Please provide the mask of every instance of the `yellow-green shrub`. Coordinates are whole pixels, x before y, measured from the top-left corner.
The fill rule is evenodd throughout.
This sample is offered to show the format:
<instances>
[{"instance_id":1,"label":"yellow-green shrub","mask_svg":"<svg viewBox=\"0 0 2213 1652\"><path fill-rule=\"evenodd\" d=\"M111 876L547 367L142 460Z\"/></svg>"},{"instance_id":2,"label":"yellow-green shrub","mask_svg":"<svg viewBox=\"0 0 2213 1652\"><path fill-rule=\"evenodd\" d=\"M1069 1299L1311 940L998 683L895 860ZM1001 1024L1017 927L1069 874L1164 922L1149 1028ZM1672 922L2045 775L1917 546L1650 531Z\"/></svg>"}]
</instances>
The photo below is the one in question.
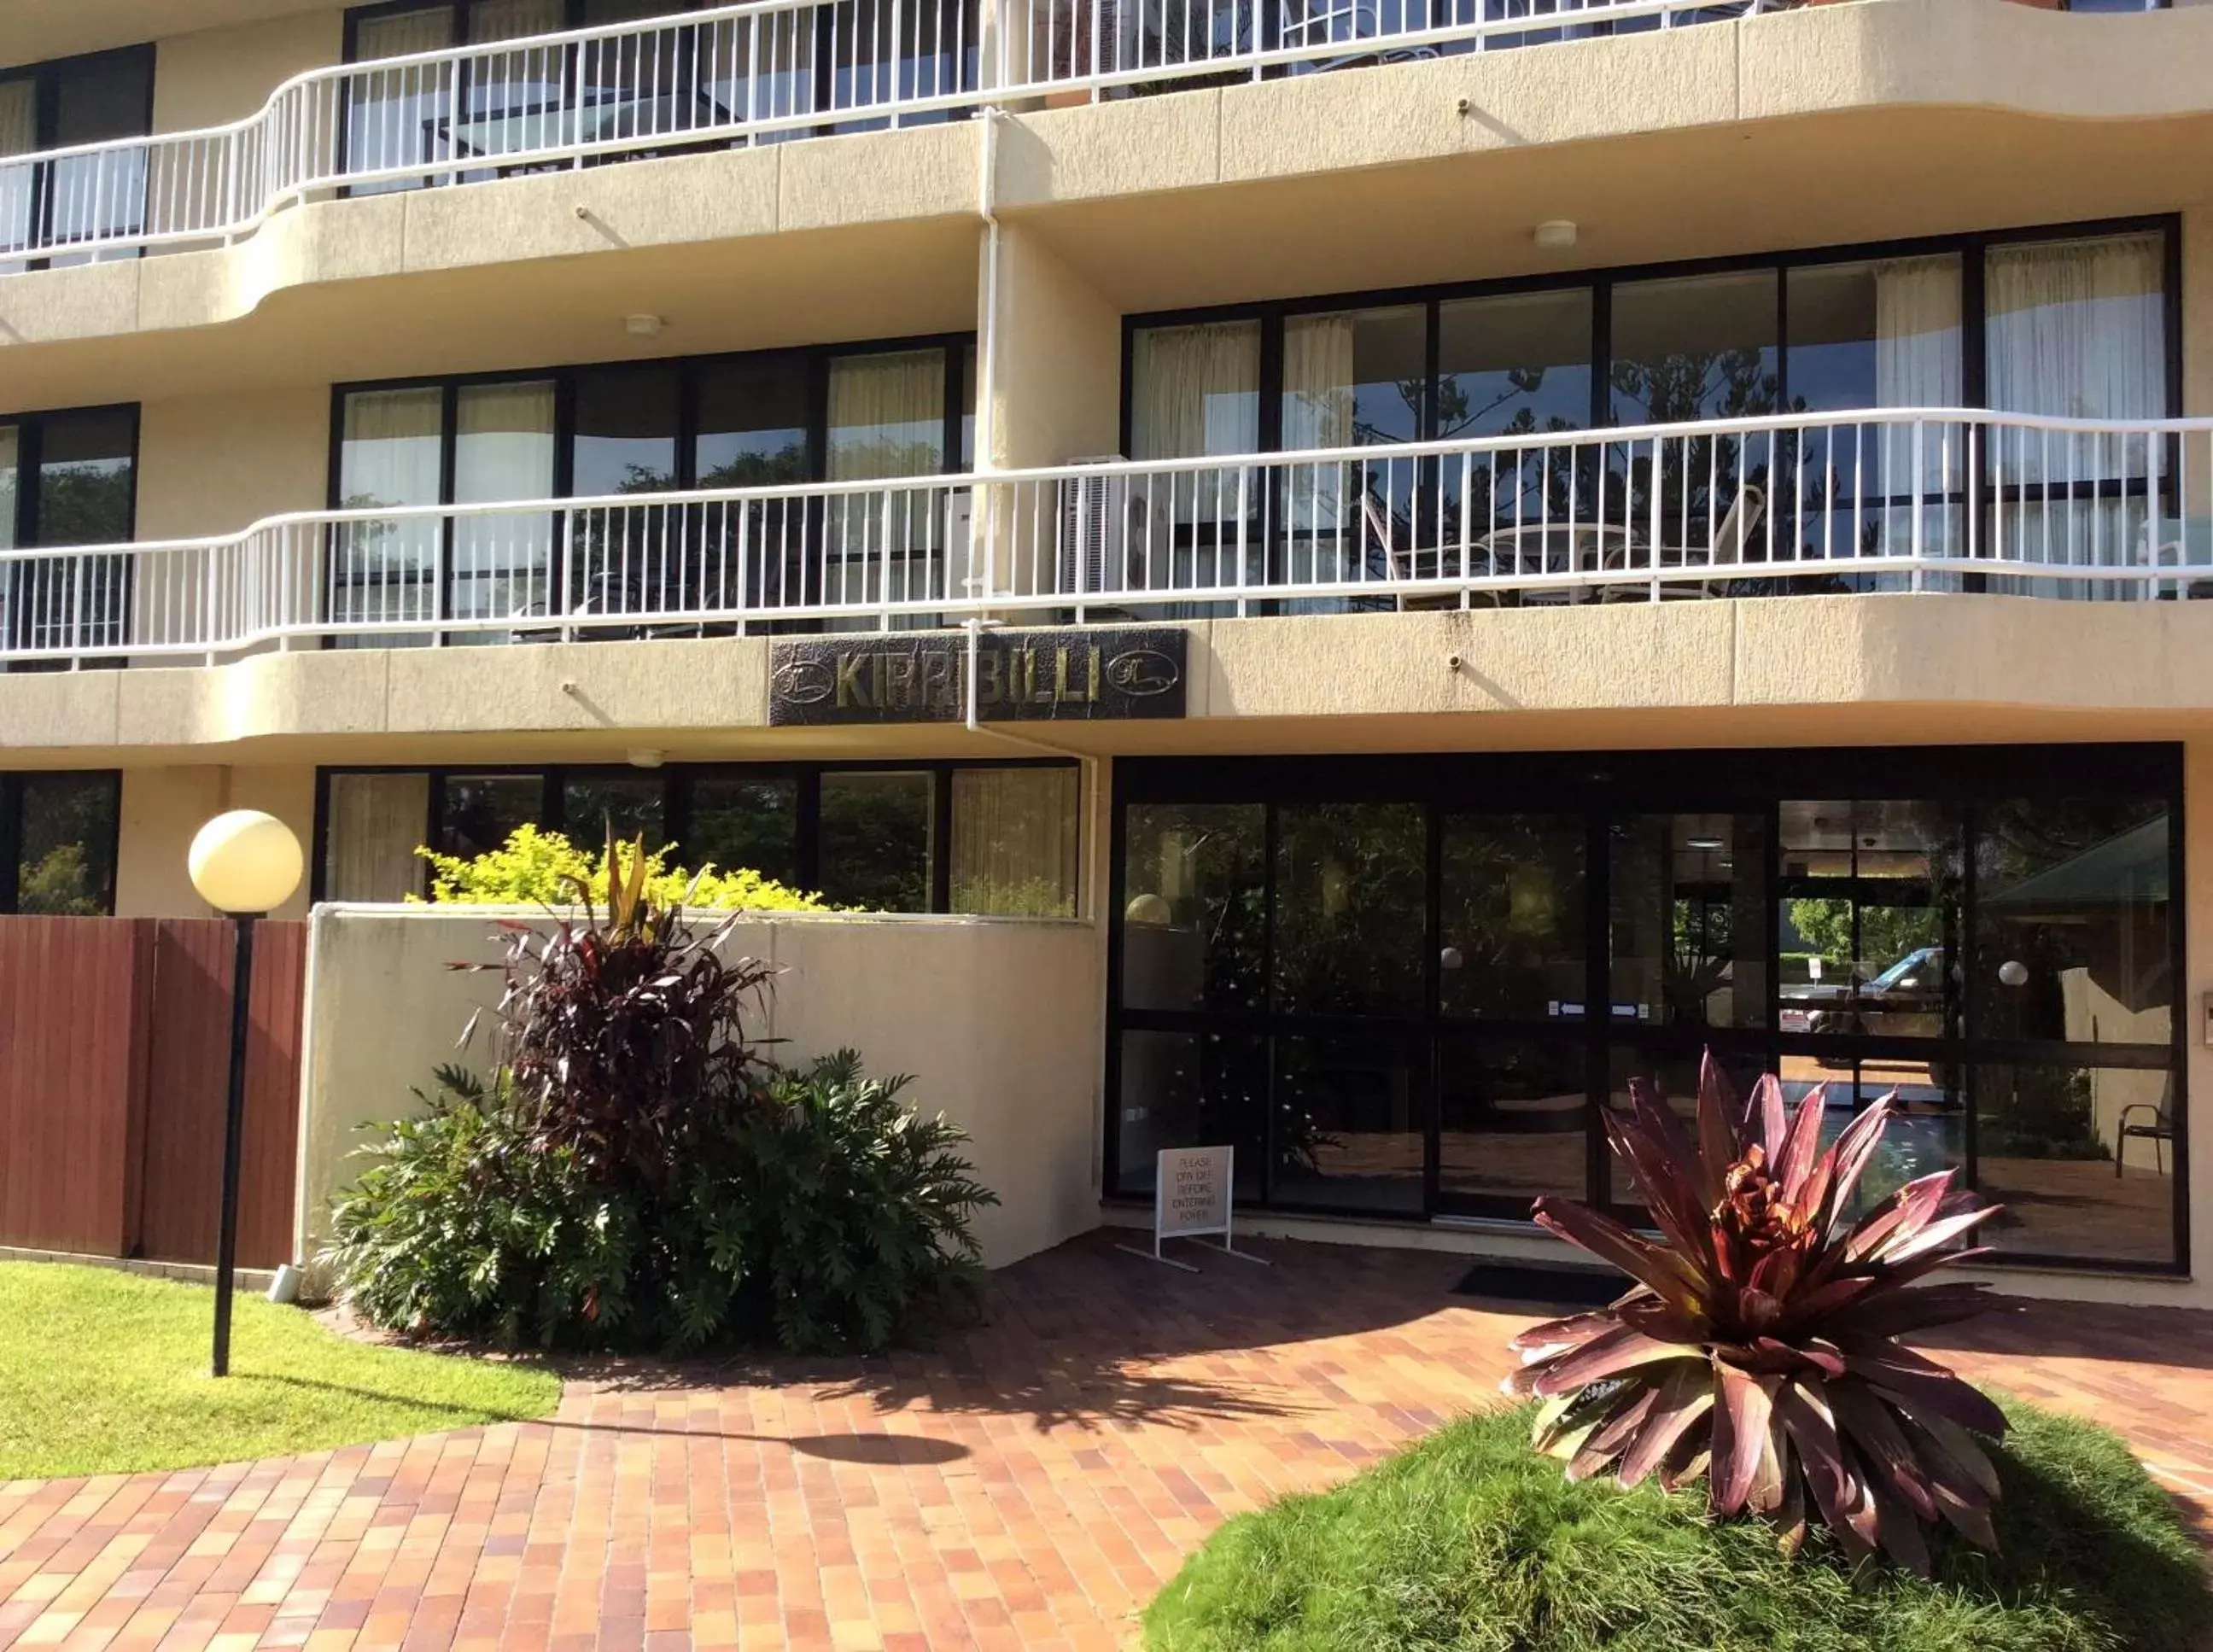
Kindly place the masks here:
<instances>
[{"instance_id":1,"label":"yellow-green shrub","mask_svg":"<svg viewBox=\"0 0 2213 1652\"><path fill-rule=\"evenodd\" d=\"M574 879L584 880L595 903L604 904L609 889L606 848L588 853L562 834L525 824L515 830L502 846L469 860L440 854L426 847L416 850L434 869L430 901L439 904L565 905L575 900ZM694 910L803 911L831 910L818 896L795 890L747 869L718 869L709 863L696 873L665 864L671 845L648 856L648 889L656 905L680 904Z\"/></svg>"}]
</instances>

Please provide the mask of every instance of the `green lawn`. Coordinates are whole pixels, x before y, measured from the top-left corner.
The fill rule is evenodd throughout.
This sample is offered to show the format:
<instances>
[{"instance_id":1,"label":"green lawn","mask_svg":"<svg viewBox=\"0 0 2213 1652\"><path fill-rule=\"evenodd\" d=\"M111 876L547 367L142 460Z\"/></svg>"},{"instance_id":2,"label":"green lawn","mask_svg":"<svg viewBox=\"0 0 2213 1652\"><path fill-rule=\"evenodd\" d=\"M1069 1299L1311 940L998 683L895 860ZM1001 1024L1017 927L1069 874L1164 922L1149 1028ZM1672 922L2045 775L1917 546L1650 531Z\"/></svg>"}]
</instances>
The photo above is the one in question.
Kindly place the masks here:
<instances>
[{"instance_id":1,"label":"green lawn","mask_svg":"<svg viewBox=\"0 0 2213 1652\"><path fill-rule=\"evenodd\" d=\"M558 1379L540 1368L373 1346L332 1334L307 1313L242 1294L235 1300L230 1376L219 1381L208 1375L213 1291L102 1269L38 1263L0 1263L0 1480L183 1467L276 1455L548 1414L558 1400Z\"/></svg>"},{"instance_id":2,"label":"green lawn","mask_svg":"<svg viewBox=\"0 0 2213 1652\"><path fill-rule=\"evenodd\" d=\"M1650 1484L1624 1492L1611 1479L1567 1484L1559 1463L1528 1450L1528 1408L1499 1410L1454 1423L1332 1492L1288 1498L1227 1523L1153 1601L1143 1622L1149 1652L2186 1652L2213 1623L2204 1560L2172 1504L2111 1433L2009 1401L2015 1430L1998 1463L2005 1490L1997 1512L1999 1558L1940 1539L1933 1582L1879 1567L1852 1576L1819 1526L1801 1563L1784 1562L1762 1525L1705 1521L1704 1485L1668 1497Z\"/></svg>"}]
</instances>

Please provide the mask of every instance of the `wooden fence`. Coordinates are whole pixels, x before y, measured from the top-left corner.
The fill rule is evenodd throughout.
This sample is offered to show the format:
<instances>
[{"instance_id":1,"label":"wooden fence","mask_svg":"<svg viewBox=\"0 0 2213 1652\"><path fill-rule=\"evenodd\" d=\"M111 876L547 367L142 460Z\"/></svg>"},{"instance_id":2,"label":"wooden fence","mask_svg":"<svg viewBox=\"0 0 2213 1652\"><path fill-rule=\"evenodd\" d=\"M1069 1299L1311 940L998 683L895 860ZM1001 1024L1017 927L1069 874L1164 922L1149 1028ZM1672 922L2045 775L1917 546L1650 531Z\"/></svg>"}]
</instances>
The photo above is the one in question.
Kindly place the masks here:
<instances>
[{"instance_id":1,"label":"wooden fence","mask_svg":"<svg viewBox=\"0 0 2213 1652\"><path fill-rule=\"evenodd\" d=\"M0 1246L210 1263L216 1248L231 1004L232 929L223 920L0 917ZM240 1219L240 1262L253 1267L291 1260L307 927L302 923L264 922L256 937Z\"/></svg>"}]
</instances>

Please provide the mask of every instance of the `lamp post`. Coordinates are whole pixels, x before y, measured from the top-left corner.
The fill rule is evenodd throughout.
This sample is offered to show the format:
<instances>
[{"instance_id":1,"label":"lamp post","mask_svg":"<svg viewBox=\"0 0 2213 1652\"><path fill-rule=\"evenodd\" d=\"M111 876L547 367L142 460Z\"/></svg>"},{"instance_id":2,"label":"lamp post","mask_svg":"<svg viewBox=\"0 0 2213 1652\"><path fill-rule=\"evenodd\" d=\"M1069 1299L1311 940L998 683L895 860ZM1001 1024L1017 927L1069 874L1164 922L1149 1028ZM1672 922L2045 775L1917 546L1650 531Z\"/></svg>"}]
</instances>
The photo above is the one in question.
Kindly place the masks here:
<instances>
[{"instance_id":1,"label":"lamp post","mask_svg":"<svg viewBox=\"0 0 2213 1652\"><path fill-rule=\"evenodd\" d=\"M222 1177L211 1375L220 1379L228 1374L250 1017L250 996L255 923L292 896L301 881L304 856L296 838L283 822L263 812L238 809L213 818L197 832L188 854L188 870L194 888L209 905L232 920L235 931L231 1033Z\"/></svg>"}]
</instances>

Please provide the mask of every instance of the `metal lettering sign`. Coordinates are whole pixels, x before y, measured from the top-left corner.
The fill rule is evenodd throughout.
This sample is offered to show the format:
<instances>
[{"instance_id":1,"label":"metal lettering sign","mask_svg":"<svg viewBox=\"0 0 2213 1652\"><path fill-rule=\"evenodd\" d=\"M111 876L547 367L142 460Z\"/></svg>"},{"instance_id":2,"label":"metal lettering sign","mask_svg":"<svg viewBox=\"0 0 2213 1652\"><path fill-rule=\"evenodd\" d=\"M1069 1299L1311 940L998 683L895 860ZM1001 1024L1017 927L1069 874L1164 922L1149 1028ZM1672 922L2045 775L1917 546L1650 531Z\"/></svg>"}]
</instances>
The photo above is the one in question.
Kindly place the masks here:
<instances>
[{"instance_id":1,"label":"metal lettering sign","mask_svg":"<svg viewBox=\"0 0 2213 1652\"><path fill-rule=\"evenodd\" d=\"M1224 1145L1161 1149L1156 1155L1155 1201L1153 1247L1149 1253L1119 1245L1116 1248L1194 1273L1200 1270L1161 1253L1166 1239L1220 1235L1222 1244L1211 1247L1244 1260L1269 1265L1265 1259L1235 1250L1231 1234L1234 1179L1234 1148Z\"/></svg>"},{"instance_id":2,"label":"metal lettering sign","mask_svg":"<svg viewBox=\"0 0 2213 1652\"><path fill-rule=\"evenodd\" d=\"M1182 717L1186 710L1186 633L1178 627L985 632L977 643L977 710L984 721L1077 721ZM958 632L912 635L782 639L772 646L769 714L771 727L964 722L968 710L969 639Z\"/></svg>"}]
</instances>

